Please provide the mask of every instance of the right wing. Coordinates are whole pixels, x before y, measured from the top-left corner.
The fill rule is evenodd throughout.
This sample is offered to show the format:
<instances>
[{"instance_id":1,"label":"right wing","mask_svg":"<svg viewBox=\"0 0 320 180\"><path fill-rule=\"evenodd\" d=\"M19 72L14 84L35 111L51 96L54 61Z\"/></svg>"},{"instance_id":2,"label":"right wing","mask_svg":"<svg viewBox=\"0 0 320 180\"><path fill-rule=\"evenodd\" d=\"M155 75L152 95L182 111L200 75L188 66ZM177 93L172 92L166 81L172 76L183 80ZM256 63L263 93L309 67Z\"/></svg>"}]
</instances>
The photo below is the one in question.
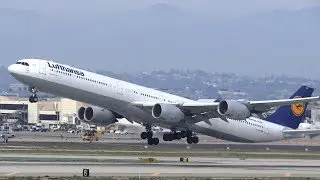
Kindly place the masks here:
<instances>
[{"instance_id":1,"label":"right wing","mask_svg":"<svg viewBox=\"0 0 320 180\"><path fill-rule=\"evenodd\" d=\"M261 101L247 101L233 100L235 101L246 106L250 112L264 112L268 111L273 107L284 105L287 105L301 103L311 102L320 100L320 95L315 97L298 98L292 99L273 100ZM223 101L219 102L207 102L196 101L192 102L188 102L180 104L176 103L178 104L164 103L165 104L170 104L174 106L178 107L184 112L188 112L189 114L198 115L205 115L209 117L219 117L217 111L219 104ZM132 104L143 109L150 110L151 110L154 105L157 104L161 104L163 103L151 102L133 102ZM227 102L229 101L224 101Z\"/></svg>"}]
</instances>

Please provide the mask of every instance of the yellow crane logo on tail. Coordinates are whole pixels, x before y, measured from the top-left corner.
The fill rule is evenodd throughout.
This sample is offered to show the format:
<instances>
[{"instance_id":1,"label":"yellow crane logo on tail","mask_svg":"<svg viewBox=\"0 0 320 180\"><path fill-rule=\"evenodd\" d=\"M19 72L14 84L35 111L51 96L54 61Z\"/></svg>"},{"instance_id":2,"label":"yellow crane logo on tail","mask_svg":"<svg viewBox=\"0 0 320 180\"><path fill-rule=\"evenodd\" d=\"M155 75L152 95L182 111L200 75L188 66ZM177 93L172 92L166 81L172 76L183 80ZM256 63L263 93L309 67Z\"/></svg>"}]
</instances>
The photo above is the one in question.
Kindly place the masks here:
<instances>
[{"instance_id":1,"label":"yellow crane logo on tail","mask_svg":"<svg viewBox=\"0 0 320 180\"><path fill-rule=\"evenodd\" d=\"M304 102L300 102L300 103L291 104L291 109L294 115L297 116L301 116L304 112L305 107L305 103ZM296 96L293 98L301 98L300 96Z\"/></svg>"}]
</instances>

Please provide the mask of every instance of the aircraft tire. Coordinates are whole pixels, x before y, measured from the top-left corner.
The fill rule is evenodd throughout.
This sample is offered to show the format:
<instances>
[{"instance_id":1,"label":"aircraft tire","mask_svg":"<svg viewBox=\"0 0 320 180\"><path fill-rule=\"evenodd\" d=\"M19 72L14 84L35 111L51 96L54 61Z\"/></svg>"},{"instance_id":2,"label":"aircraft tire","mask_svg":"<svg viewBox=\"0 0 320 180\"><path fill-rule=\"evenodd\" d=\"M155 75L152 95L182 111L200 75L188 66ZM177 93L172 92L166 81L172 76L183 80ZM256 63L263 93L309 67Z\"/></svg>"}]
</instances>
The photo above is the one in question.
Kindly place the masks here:
<instances>
[{"instance_id":1,"label":"aircraft tire","mask_svg":"<svg viewBox=\"0 0 320 180\"><path fill-rule=\"evenodd\" d=\"M192 144L193 143L191 138L187 138L187 142L188 144Z\"/></svg>"},{"instance_id":2,"label":"aircraft tire","mask_svg":"<svg viewBox=\"0 0 320 180\"><path fill-rule=\"evenodd\" d=\"M153 138L149 138L148 141L148 145L153 145L154 143L154 139Z\"/></svg>"},{"instance_id":3,"label":"aircraft tire","mask_svg":"<svg viewBox=\"0 0 320 180\"><path fill-rule=\"evenodd\" d=\"M153 133L151 131L147 131L149 132L146 132L146 138L151 139L152 139Z\"/></svg>"},{"instance_id":4,"label":"aircraft tire","mask_svg":"<svg viewBox=\"0 0 320 180\"><path fill-rule=\"evenodd\" d=\"M159 143L159 139L157 138L153 138L153 143L154 145L158 145Z\"/></svg>"},{"instance_id":5,"label":"aircraft tire","mask_svg":"<svg viewBox=\"0 0 320 180\"><path fill-rule=\"evenodd\" d=\"M142 132L140 137L142 138L140 139L147 139L147 133L146 132Z\"/></svg>"},{"instance_id":6,"label":"aircraft tire","mask_svg":"<svg viewBox=\"0 0 320 180\"><path fill-rule=\"evenodd\" d=\"M180 140L182 138L182 134L180 133L178 133L175 135L175 139Z\"/></svg>"},{"instance_id":7,"label":"aircraft tire","mask_svg":"<svg viewBox=\"0 0 320 180\"><path fill-rule=\"evenodd\" d=\"M196 136L194 136L191 138L192 142L192 143L197 144L199 142L199 138Z\"/></svg>"},{"instance_id":8,"label":"aircraft tire","mask_svg":"<svg viewBox=\"0 0 320 180\"><path fill-rule=\"evenodd\" d=\"M166 134L163 134L163 139L164 141L168 141L169 137L168 139L168 134L164 133Z\"/></svg>"},{"instance_id":9,"label":"aircraft tire","mask_svg":"<svg viewBox=\"0 0 320 180\"><path fill-rule=\"evenodd\" d=\"M187 131L181 131L180 134L181 134L181 138L185 138L187 133L185 132Z\"/></svg>"}]
</instances>

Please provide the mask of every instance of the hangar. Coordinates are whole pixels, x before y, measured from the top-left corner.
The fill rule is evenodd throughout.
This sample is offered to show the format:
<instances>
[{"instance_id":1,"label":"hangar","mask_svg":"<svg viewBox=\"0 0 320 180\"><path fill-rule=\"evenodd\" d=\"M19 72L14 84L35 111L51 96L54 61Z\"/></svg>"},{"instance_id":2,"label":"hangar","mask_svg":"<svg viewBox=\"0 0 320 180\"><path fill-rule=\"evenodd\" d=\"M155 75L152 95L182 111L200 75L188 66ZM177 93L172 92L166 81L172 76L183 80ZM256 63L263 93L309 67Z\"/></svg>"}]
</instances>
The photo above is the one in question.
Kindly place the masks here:
<instances>
[{"instance_id":1,"label":"hangar","mask_svg":"<svg viewBox=\"0 0 320 180\"><path fill-rule=\"evenodd\" d=\"M37 103L30 103L28 98L24 98L15 96L0 96L0 117L3 122L7 122L23 124L34 124L39 123L43 124L48 127L55 125L64 124L78 124L76 116L77 109L86 104L65 98L46 98L42 99Z\"/></svg>"}]
</instances>

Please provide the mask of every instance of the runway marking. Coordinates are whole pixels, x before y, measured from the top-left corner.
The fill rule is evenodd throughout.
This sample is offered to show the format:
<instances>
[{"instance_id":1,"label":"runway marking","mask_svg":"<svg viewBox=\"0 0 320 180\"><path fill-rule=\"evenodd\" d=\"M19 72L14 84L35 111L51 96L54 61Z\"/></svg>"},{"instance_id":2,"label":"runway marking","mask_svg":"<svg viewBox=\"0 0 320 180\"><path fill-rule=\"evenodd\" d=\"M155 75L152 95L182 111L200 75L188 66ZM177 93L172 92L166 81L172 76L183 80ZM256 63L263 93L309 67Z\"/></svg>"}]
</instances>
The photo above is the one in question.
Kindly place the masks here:
<instances>
[{"instance_id":1,"label":"runway marking","mask_svg":"<svg viewBox=\"0 0 320 180\"><path fill-rule=\"evenodd\" d=\"M18 172L14 172L10 173L4 175L6 176L10 176L20 173Z\"/></svg>"},{"instance_id":2,"label":"runway marking","mask_svg":"<svg viewBox=\"0 0 320 180\"><path fill-rule=\"evenodd\" d=\"M153 173L152 176L159 176L161 174L159 173Z\"/></svg>"}]
</instances>

